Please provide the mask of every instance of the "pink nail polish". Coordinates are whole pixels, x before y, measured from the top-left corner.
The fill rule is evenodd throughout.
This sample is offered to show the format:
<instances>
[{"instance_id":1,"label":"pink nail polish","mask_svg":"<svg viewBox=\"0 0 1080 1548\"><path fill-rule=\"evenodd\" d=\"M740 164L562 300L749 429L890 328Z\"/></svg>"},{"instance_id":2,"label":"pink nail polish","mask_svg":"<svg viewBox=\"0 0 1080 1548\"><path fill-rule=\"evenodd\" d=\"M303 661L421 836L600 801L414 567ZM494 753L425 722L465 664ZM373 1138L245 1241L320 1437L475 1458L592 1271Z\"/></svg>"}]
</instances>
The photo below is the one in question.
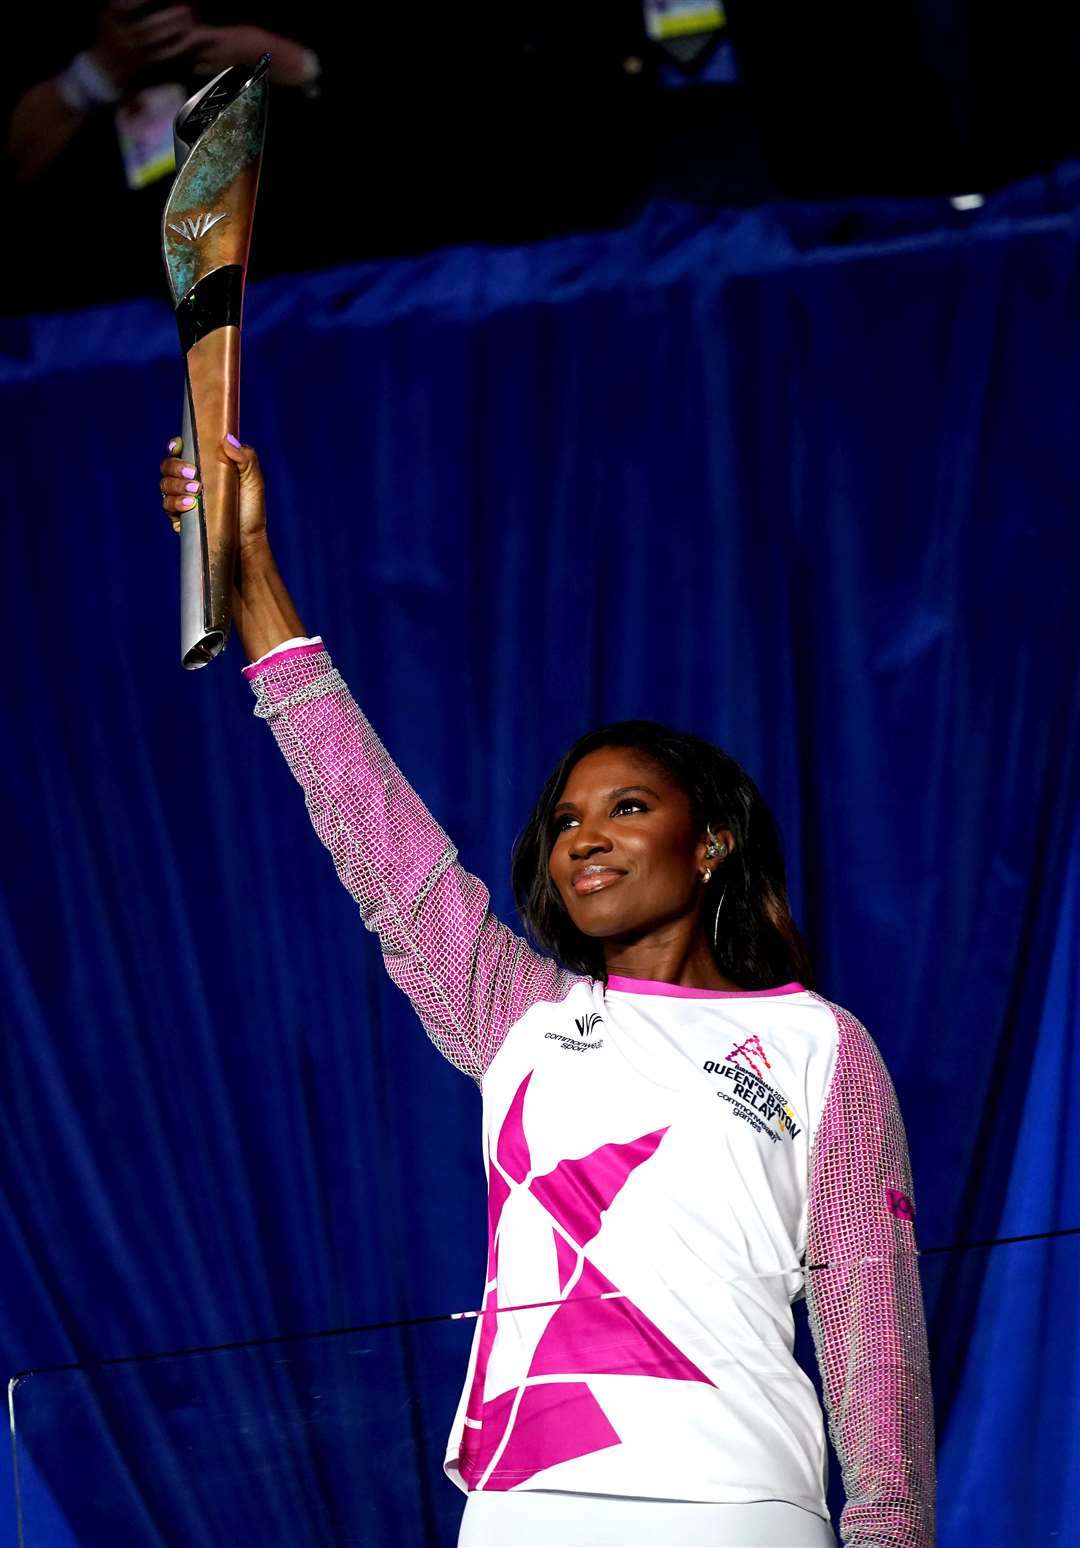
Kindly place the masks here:
<instances>
[{"instance_id":1,"label":"pink nail polish","mask_svg":"<svg viewBox=\"0 0 1080 1548\"><path fill-rule=\"evenodd\" d=\"M192 466L182 466L180 470L180 475L186 479L194 478L196 474L196 469Z\"/></svg>"},{"instance_id":2,"label":"pink nail polish","mask_svg":"<svg viewBox=\"0 0 1080 1548\"><path fill-rule=\"evenodd\" d=\"M190 497L184 497L179 501L181 508L187 509L195 505L194 499Z\"/></svg>"},{"instance_id":3,"label":"pink nail polish","mask_svg":"<svg viewBox=\"0 0 1080 1548\"><path fill-rule=\"evenodd\" d=\"M199 488L198 482L189 482L184 486L189 493L196 493Z\"/></svg>"},{"instance_id":4,"label":"pink nail polish","mask_svg":"<svg viewBox=\"0 0 1080 1548\"><path fill-rule=\"evenodd\" d=\"M233 446L237 448L241 447L241 442L231 433L227 433L226 440Z\"/></svg>"}]
</instances>

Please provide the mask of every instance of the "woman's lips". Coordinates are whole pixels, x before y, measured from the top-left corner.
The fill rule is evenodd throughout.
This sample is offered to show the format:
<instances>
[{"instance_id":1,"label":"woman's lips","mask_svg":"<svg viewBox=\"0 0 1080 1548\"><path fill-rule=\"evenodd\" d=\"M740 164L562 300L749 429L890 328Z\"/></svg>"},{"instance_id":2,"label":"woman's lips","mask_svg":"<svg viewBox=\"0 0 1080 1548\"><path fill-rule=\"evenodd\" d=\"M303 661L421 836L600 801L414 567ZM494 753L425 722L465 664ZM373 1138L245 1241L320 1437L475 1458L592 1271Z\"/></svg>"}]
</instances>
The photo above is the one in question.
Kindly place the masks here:
<instances>
[{"instance_id":1,"label":"woman's lips","mask_svg":"<svg viewBox=\"0 0 1080 1548\"><path fill-rule=\"evenodd\" d=\"M573 884L575 891L580 894L590 893L602 889L621 877L623 873L613 869L605 869L600 871L590 872L576 879Z\"/></svg>"}]
</instances>

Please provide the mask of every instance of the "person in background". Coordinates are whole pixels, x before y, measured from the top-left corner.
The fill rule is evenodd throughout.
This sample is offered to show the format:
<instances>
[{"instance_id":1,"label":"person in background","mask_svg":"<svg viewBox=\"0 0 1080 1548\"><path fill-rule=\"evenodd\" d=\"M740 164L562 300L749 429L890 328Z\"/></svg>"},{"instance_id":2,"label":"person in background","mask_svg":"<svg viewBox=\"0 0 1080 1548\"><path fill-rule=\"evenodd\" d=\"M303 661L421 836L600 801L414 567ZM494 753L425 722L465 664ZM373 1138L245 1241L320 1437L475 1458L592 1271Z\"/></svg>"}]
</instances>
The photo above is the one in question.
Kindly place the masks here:
<instances>
[{"instance_id":1,"label":"person in background","mask_svg":"<svg viewBox=\"0 0 1080 1548\"><path fill-rule=\"evenodd\" d=\"M209 25L201 22L189 4L146 5L145 0L109 0L99 12L91 45L75 54L61 70L25 90L12 109L7 148L17 181L28 182L41 175L100 109L115 106L142 86L169 76L212 76L235 63L253 63L265 52L271 53L270 83L309 89L319 80L319 58L301 43L255 25Z\"/></svg>"},{"instance_id":2,"label":"person in background","mask_svg":"<svg viewBox=\"0 0 1080 1548\"><path fill-rule=\"evenodd\" d=\"M8 86L4 197L33 240L11 254L14 270L7 300L18 310L56 310L130 295L165 294L158 231L172 169L171 124L177 110L207 80L232 64L251 64L268 51L272 92L267 158L260 195L260 224L273 223L273 206L282 203L301 218L312 198L310 164L320 160L321 130L319 111L320 56L308 41L291 36L291 18L271 5L252 0L254 18L211 0L194 4L133 0L111 0L88 14L85 6L52 7L19 56L24 68Z\"/></svg>"}]
</instances>

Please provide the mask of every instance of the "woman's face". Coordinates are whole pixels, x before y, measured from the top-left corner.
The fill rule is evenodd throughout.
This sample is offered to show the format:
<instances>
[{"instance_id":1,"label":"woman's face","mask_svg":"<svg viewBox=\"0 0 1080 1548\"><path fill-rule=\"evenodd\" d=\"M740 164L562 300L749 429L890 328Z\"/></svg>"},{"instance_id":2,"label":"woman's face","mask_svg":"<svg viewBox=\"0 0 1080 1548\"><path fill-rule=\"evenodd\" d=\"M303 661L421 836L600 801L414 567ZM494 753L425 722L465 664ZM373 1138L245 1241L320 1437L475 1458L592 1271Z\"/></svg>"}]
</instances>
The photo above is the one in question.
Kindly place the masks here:
<instances>
[{"instance_id":1,"label":"woman's face","mask_svg":"<svg viewBox=\"0 0 1080 1548\"><path fill-rule=\"evenodd\" d=\"M656 765L633 748L600 748L584 756L572 769L553 814L553 838L549 871L573 923L584 935L597 939L638 938L682 918L701 916L701 873L705 863L706 836L695 829L690 801L682 789Z\"/></svg>"}]
</instances>

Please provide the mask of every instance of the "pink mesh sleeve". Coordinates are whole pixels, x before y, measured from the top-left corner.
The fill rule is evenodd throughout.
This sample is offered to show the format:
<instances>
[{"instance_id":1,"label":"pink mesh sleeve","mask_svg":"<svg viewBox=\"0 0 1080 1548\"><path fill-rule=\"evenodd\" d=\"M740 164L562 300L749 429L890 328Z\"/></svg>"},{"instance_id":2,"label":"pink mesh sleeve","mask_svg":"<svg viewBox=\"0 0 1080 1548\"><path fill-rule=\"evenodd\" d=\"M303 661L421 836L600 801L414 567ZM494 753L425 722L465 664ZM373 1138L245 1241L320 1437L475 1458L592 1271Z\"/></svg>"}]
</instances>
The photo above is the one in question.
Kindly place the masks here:
<instances>
[{"instance_id":1,"label":"pink mesh sleeve","mask_svg":"<svg viewBox=\"0 0 1080 1548\"><path fill-rule=\"evenodd\" d=\"M837 1062L810 1158L806 1294L833 1443L841 1464L847 1501L841 1517L841 1537L848 1548L933 1548L935 1505L934 1423L925 1324L914 1232L914 1208L906 1136L892 1083L877 1048L863 1026L840 1007L832 1006L839 1028Z\"/></svg>"},{"instance_id":2,"label":"pink mesh sleeve","mask_svg":"<svg viewBox=\"0 0 1080 1548\"><path fill-rule=\"evenodd\" d=\"M457 851L390 758L323 649L306 647L302 652L286 652L249 675L257 698L256 715L268 721L291 769L303 789L313 826L332 856L341 881L358 904L366 927L378 933L389 974L411 1001L433 1043L452 1062L479 1082L510 1027L538 1000L563 1000L578 979L537 953L491 914L488 889L457 862Z\"/></svg>"}]
</instances>

